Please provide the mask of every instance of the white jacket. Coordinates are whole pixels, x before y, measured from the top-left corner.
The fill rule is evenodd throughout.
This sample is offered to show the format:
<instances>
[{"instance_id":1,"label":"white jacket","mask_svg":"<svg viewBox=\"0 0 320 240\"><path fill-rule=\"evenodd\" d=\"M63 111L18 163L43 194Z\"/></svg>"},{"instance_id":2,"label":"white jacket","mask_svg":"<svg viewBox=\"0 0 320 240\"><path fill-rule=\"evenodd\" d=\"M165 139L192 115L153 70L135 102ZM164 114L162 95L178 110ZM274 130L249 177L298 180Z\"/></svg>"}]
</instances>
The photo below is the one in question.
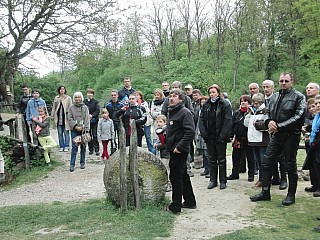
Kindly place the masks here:
<instances>
[{"instance_id":1,"label":"white jacket","mask_svg":"<svg viewBox=\"0 0 320 240\"><path fill-rule=\"evenodd\" d=\"M265 110L265 105L263 102L263 104L259 106L255 113L251 106L250 108L251 112L247 114L244 120L244 126L248 127L248 133L247 131L248 141L250 143L261 143L263 140L263 132L261 131L256 130L254 123L255 121L264 120L266 119L266 115L264 114Z\"/></svg>"}]
</instances>

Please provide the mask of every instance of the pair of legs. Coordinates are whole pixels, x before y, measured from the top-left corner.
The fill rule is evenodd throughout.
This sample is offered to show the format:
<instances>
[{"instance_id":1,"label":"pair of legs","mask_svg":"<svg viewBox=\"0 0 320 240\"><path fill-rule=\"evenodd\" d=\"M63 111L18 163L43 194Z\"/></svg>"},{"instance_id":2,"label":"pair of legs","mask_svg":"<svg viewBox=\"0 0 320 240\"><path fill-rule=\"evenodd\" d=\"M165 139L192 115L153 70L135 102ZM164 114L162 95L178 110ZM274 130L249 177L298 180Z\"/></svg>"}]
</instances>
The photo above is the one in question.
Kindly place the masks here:
<instances>
[{"instance_id":1,"label":"pair of legs","mask_svg":"<svg viewBox=\"0 0 320 240\"><path fill-rule=\"evenodd\" d=\"M258 168L259 172L259 181L262 182L263 176L262 162L267 148L266 146L254 146L252 147L255 163Z\"/></svg>"},{"instance_id":2,"label":"pair of legs","mask_svg":"<svg viewBox=\"0 0 320 240\"><path fill-rule=\"evenodd\" d=\"M231 175L227 178L234 179L238 179L239 177L240 170L241 164L241 160L244 154L246 155L247 162L248 168L248 177L254 178L254 173L255 167L253 151L251 146L250 146L246 143L247 144L243 144L243 148L233 148L232 155L232 160L233 166Z\"/></svg>"},{"instance_id":3,"label":"pair of legs","mask_svg":"<svg viewBox=\"0 0 320 240\"><path fill-rule=\"evenodd\" d=\"M156 154L156 150L153 145L151 137L151 125L147 126L144 126L144 134L145 136L148 149L148 151L154 154L155 156Z\"/></svg>"},{"instance_id":4,"label":"pair of legs","mask_svg":"<svg viewBox=\"0 0 320 240\"><path fill-rule=\"evenodd\" d=\"M170 170L169 178L172 186L172 201L169 206L169 210L175 213L181 212L182 202L182 198L183 196L185 206L196 206L196 202L195 197L191 183L190 178L187 172L186 164L188 153L185 152L177 153L170 152L169 168Z\"/></svg>"},{"instance_id":5,"label":"pair of legs","mask_svg":"<svg viewBox=\"0 0 320 240\"><path fill-rule=\"evenodd\" d=\"M142 147L142 139L143 135L139 134L137 134L137 145L138 147ZM131 137L130 135L126 135L126 146L130 146L130 137Z\"/></svg>"},{"instance_id":6,"label":"pair of legs","mask_svg":"<svg viewBox=\"0 0 320 240\"><path fill-rule=\"evenodd\" d=\"M108 144L110 140L102 140L103 151L101 157L102 159L106 158L107 161L109 158L108 148Z\"/></svg>"},{"instance_id":7,"label":"pair of legs","mask_svg":"<svg viewBox=\"0 0 320 240\"><path fill-rule=\"evenodd\" d=\"M60 149L65 150L69 150L70 141L70 137L69 130L66 130L65 126L63 125L58 125L57 127L58 133L59 145Z\"/></svg>"},{"instance_id":8,"label":"pair of legs","mask_svg":"<svg viewBox=\"0 0 320 240\"><path fill-rule=\"evenodd\" d=\"M74 169L75 165L76 158L78 150L78 146L72 141L71 159L70 162L70 170ZM85 163L86 145L84 144L80 144L80 163L81 167L84 167ZM73 139L77 136L82 134L82 132L73 131L72 129L71 134L71 138Z\"/></svg>"},{"instance_id":9,"label":"pair of legs","mask_svg":"<svg viewBox=\"0 0 320 240\"><path fill-rule=\"evenodd\" d=\"M91 138L92 140L88 143L89 149L89 153L93 154L93 150L95 151L98 156L99 152L99 143L97 139L97 126L98 124L96 123L94 124L90 124L90 132Z\"/></svg>"},{"instance_id":10,"label":"pair of legs","mask_svg":"<svg viewBox=\"0 0 320 240\"><path fill-rule=\"evenodd\" d=\"M50 163L50 160L49 153L52 148L57 146L56 142L55 141L51 136L41 137L39 135L38 139L40 144L44 150L44 156L46 163Z\"/></svg>"}]
</instances>

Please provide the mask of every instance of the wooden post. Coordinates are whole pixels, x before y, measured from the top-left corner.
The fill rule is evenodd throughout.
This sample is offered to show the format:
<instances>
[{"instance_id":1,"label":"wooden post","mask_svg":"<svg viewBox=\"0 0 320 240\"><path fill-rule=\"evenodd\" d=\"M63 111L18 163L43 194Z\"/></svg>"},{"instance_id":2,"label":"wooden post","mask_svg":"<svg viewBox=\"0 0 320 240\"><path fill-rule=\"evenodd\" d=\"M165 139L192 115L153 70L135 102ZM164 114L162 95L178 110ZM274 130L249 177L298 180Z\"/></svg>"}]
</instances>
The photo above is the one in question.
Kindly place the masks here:
<instances>
[{"instance_id":1,"label":"wooden post","mask_svg":"<svg viewBox=\"0 0 320 240\"><path fill-rule=\"evenodd\" d=\"M135 209L140 209L141 205L140 200L140 194L138 178L137 169L137 133L135 120L131 119L133 120L130 120L131 133L130 140L129 158L130 174L132 183L134 198Z\"/></svg>"},{"instance_id":2,"label":"wooden post","mask_svg":"<svg viewBox=\"0 0 320 240\"><path fill-rule=\"evenodd\" d=\"M119 137L120 165L120 211L123 212L127 210L127 186L126 167L126 146L125 131L123 126L122 119L120 119L119 132Z\"/></svg>"},{"instance_id":3,"label":"wooden post","mask_svg":"<svg viewBox=\"0 0 320 240\"><path fill-rule=\"evenodd\" d=\"M24 120L20 117L19 120L20 120L20 124L22 132L23 141L23 145L25 156L25 164L26 170L30 170L30 157L29 153L28 140L27 135L26 128Z\"/></svg>"}]
</instances>

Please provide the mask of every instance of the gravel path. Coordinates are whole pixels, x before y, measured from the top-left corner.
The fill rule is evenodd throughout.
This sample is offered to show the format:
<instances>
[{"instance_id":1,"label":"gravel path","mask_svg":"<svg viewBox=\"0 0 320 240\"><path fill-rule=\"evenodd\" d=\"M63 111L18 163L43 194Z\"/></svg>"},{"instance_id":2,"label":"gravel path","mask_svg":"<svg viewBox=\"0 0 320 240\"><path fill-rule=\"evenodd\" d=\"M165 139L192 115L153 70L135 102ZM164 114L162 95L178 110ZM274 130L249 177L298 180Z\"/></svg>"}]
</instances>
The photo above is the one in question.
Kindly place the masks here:
<instances>
[{"instance_id":1,"label":"gravel path","mask_svg":"<svg viewBox=\"0 0 320 240\"><path fill-rule=\"evenodd\" d=\"M245 174L240 174L240 180L233 181L229 181L227 189L223 190L216 188L212 190L206 189L209 180L199 175L204 169L193 169L195 176L191 178L197 201L197 209L192 210L188 209L183 209L182 213L177 216L171 235L167 240L183 239L207 239L241 229L250 226L255 226L263 224L263 220L254 222L249 218L256 204L250 201L248 195L244 194L253 191L260 191L252 189L253 183L248 182ZM56 148L53 153L65 164L57 168L48 174L45 178L41 179L36 182L27 184L9 191L0 191L0 207L14 205L23 205L43 203L84 201L89 199L102 198L106 195L103 182L103 174L104 166L97 156L87 155L86 169L80 170L78 159L75 172L69 172L69 164L70 152L59 152ZM304 187L310 184L307 182L299 182L299 187L298 194L306 196L309 195L303 191ZM272 193L280 194L285 196L286 191L279 191L276 186L272 188ZM230 174L232 165L228 157L228 171ZM55 130L52 130L52 136L57 139L57 134ZM5 134L9 129L5 125L5 132L0 132L0 134ZM6 114L2 116L6 120ZM168 197L171 197L171 193L168 193Z\"/></svg>"}]
</instances>

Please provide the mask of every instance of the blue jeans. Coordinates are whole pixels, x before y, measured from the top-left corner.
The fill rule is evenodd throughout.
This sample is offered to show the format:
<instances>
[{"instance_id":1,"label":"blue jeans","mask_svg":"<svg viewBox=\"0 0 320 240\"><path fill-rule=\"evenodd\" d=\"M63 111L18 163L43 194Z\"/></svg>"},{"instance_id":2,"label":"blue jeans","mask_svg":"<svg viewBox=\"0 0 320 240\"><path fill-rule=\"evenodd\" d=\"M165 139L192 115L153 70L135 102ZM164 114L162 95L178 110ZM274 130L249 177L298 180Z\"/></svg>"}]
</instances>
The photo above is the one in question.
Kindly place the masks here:
<instances>
[{"instance_id":1,"label":"blue jeans","mask_svg":"<svg viewBox=\"0 0 320 240\"><path fill-rule=\"evenodd\" d=\"M78 150L78 146L75 145L74 141L72 141L72 147L71 154L70 167L74 167L75 165L76 158ZM85 165L86 146L85 144L81 144L80 147L81 150L80 155L80 165ZM83 133L72 130L71 133L71 138L73 139L77 136L82 134Z\"/></svg>"},{"instance_id":2,"label":"blue jeans","mask_svg":"<svg viewBox=\"0 0 320 240\"><path fill-rule=\"evenodd\" d=\"M265 151L266 153L267 146L253 146L252 148L254 156L254 160L255 160L258 166L259 174L259 181L261 181L262 183L263 178L262 161L264 157Z\"/></svg>"},{"instance_id":3,"label":"blue jeans","mask_svg":"<svg viewBox=\"0 0 320 240\"><path fill-rule=\"evenodd\" d=\"M66 130L65 126L61 125L59 125L57 126L58 134L59 144L60 148L67 149L65 148L69 148L70 142L70 137L69 130Z\"/></svg>"},{"instance_id":4,"label":"blue jeans","mask_svg":"<svg viewBox=\"0 0 320 240\"><path fill-rule=\"evenodd\" d=\"M152 143L151 134L151 125L149 126L144 126L144 132L146 139L148 150L150 152L154 154L155 156L156 154L156 150L153 145Z\"/></svg>"}]
</instances>

